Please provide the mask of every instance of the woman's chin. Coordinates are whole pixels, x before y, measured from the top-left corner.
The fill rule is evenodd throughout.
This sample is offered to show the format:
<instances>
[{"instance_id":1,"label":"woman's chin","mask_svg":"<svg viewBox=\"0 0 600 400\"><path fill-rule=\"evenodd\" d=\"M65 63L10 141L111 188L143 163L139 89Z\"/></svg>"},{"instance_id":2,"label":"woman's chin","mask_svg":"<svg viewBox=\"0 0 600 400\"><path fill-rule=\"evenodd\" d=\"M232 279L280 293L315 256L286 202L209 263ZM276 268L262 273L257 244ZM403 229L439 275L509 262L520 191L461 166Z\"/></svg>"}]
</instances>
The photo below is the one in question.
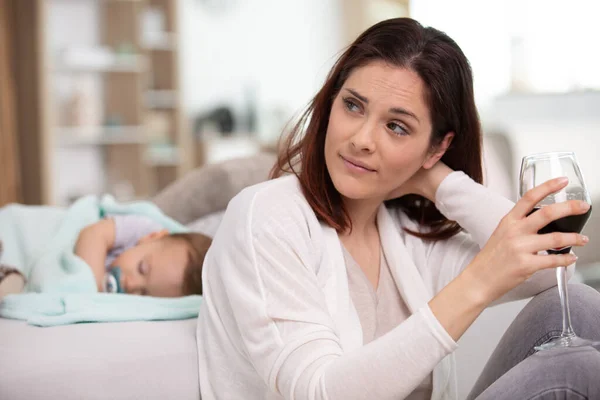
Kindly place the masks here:
<instances>
[{"instance_id":1,"label":"woman's chin","mask_svg":"<svg viewBox=\"0 0 600 400\"><path fill-rule=\"evenodd\" d=\"M354 181L351 182L346 180L342 180L341 182L334 182L335 187L342 197L352 200L362 200L367 199L373 197L374 193L372 188Z\"/></svg>"}]
</instances>

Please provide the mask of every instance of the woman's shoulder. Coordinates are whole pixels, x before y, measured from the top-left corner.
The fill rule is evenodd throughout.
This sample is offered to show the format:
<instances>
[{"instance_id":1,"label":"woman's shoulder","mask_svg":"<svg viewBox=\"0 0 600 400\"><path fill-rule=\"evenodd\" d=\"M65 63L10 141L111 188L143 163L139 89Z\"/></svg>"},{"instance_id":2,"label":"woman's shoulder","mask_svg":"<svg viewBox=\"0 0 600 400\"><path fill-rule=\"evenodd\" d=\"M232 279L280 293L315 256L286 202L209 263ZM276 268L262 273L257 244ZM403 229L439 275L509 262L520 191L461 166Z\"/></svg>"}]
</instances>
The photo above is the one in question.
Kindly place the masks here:
<instances>
[{"instance_id":1,"label":"woman's shoulder","mask_svg":"<svg viewBox=\"0 0 600 400\"><path fill-rule=\"evenodd\" d=\"M278 178L272 179L249 186L240 191L233 199L242 198L246 199L266 196L287 197L299 195L303 197L299 179L294 175L286 175Z\"/></svg>"},{"instance_id":2,"label":"woman's shoulder","mask_svg":"<svg viewBox=\"0 0 600 400\"><path fill-rule=\"evenodd\" d=\"M317 218L304 195L298 178L293 174L281 177L250 186L244 189L232 199L227 208L226 215L231 213L246 217L252 225L277 221L279 225L286 222L293 224L302 221L316 222Z\"/></svg>"},{"instance_id":3,"label":"woman's shoulder","mask_svg":"<svg viewBox=\"0 0 600 400\"><path fill-rule=\"evenodd\" d=\"M401 208L394 206L395 207L386 206L386 209L396 228L403 237L406 234L405 229L418 232L422 232L425 228L416 221L410 218Z\"/></svg>"},{"instance_id":4,"label":"woman's shoulder","mask_svg":"<svg viewBox=\"0 0 600 400\"><path fill-rule=\"evenodd\" d=\"M293 204L300 204L304 203L308 204L303 194L299 180L295 175L287 175L282 177L262 182L245 188L241 191L232 199L231 203L244 207L253 208L271 207L278 208L287 208Z\"/></svg>"}]
</instances>

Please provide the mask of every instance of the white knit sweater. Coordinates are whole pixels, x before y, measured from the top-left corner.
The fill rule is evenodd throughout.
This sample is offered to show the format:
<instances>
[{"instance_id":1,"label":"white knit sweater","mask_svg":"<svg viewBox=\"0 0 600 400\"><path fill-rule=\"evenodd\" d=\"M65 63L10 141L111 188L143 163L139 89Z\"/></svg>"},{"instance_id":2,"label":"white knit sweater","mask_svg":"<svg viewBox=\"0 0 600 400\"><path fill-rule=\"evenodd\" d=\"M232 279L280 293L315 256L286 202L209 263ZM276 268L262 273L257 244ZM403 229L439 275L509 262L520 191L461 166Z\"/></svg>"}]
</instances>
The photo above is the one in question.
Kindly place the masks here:
<instances>
[{"instance_id":1,"label":"white knit sweater","mask_svg":"<svg viewBox=\"0 0 600 400\"><path fill-rule=\"evenodd\" d=\"M454 172L443 181L436 194L436 206L449 219L458 221L467 231L444 241L425 241L405 233L401 227L419 228L402 213L381 207L377 215L382 247L388 261L396 284L412 315L389 333L363 347L361 324L351 301L341 245L335 230L318 221L302 193L296 177L288 176L247 188L231 201L204 263L204 299L199 316L197 334L201 396L203 400L220 399L289 399L308 400L401 399L411 393L425 377L433 371L433 399L456 399L456 383L453 353L457 345L434 316L427 304L430 299L459 274L486 242L502 217L514 206L511 202L473 181L462 172ZM530 296L556 284L553 271L539 273L501 299L512 300Z\"/></svg>"}]
</instances>

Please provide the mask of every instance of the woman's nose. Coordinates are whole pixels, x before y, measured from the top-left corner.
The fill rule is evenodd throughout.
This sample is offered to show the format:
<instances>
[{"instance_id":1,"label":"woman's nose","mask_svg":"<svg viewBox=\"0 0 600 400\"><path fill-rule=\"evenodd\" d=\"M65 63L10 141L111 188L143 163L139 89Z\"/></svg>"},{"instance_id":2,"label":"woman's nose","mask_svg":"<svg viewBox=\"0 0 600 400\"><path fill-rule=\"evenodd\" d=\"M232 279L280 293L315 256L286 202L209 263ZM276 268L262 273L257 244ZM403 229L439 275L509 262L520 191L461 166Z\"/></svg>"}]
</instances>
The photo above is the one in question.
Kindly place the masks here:
<instances>
[{"instance_id":1,"label":"woman's nose","mask_svg":"<svg viewBox=\"0 0 600 400\"><path fill-rule=\"evenodd\" d=\"M351 139L351 143L354 149L359 152L365 152L372 153L375 149L375 143L374 139L375 127L366 120L354 134Z\"/></svg>"}]
</instances>

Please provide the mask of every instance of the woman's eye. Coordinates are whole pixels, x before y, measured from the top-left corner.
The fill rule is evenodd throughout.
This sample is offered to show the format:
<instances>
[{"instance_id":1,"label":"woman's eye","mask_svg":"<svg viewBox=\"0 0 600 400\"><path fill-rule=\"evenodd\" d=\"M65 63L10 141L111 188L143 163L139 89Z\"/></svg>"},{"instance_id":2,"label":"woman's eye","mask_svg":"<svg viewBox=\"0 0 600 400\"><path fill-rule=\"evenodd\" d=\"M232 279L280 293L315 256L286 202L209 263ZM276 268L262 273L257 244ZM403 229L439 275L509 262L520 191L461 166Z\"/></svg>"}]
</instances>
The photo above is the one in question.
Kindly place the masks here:
<instances>
[{"instance_id":1,"label":"woman's eye","mask_svg":"<svg viewBox=\"0 0 600 400\"><path fill-rule=\"evenodd\" d=\"M396 134L401 136L408 135L408 133L405 128L398 124L393 122L391 122L387 124L388 129L389 129Z\"/></svg>"},{"instance_id":2,"label":"woman's eye","mask_svg":"<svg viewBox=\"0 0 600 400\"><path fill-rule=\"evenodd\" d=\"M360 111L360 107L353 101L348 99L344 99L344 104L347 110L354 112Z\"/></svg>"}]
</instances>

